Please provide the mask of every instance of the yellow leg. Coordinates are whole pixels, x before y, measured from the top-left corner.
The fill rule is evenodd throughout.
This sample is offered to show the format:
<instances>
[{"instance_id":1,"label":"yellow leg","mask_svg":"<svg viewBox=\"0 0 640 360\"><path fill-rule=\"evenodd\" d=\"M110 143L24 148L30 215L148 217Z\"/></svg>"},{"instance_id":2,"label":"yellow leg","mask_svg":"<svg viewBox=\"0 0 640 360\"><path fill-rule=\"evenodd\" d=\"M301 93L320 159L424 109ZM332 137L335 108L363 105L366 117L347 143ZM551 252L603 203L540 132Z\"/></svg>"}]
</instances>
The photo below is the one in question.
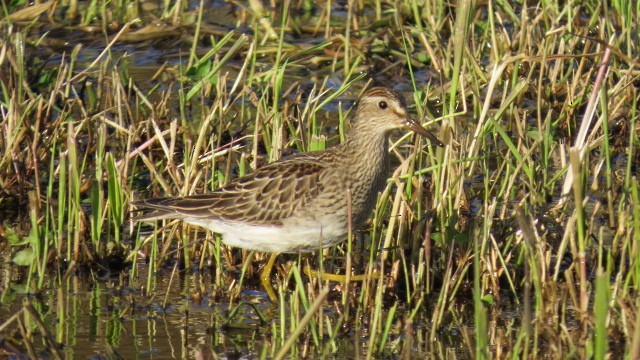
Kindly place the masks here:
<instances>
[{"instance_id":1,"label":"yellow leg","mask_svg":"<svg viewBox=\"0 0 640 360\"><path fill-rule=\"evenodd\" d=\"M305 274L310 277L314 277L319 278L322 280L327 280L334 281L342 283L346 283L346 276L342 275L320 272L313 270L307 265L304 269ZM350 281L363 281L367 280L367 275L353 275L350 277ZM371 279L380 279L380 274L378 271L374 271L371 275Z\"/></svg>"},{"instance_id":2,"label":"yellow leg","mask_svg":"<svg viewBox=\"0 0 640 360\"><path fill-rule=\"evenodd\" d=\"M275 262L277 255L276 253L272 253L267 263L263 269L260 275L261 281L263 287L267 293L271 301L278 304L278 298L271 284L271 272Z\"/></svg>"}]
</instances>

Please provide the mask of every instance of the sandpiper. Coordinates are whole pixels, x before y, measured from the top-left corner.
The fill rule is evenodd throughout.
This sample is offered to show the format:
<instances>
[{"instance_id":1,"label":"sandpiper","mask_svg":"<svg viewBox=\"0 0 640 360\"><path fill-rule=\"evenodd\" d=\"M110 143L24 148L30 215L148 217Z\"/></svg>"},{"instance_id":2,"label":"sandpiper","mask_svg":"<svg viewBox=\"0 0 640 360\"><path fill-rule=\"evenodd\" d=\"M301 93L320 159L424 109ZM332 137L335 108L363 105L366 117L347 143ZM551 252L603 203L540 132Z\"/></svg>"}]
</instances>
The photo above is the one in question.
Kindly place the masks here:
<instances>
[{"instance_id":1,"label":"sandpiper","mask_svg":"<svg viewBox=\"0 0 640 360\"><path fill-rule=\"evenodd\" d=\"M397 91L383 87L375 87L366 91L360 98L349 136L342 144L323 151L297 154L266 165L212 193L182 197L155 198L131 203L141 210L152 210L152 212L137 216L134 220L179 219L190 224L196 225L220 234L226 245L257 251L274 253L260 275L262 283L272 301L278 301L270 284L270 273L277 253L309 252L345 241L348 233L348 190L351 194L351 217L354 230L363 225L373 210L378 194L384 187L389 174L389 155L388 148L390 132L397 129L407 129L426 137L440 147L443 143L409 116L404 98Z\"/></svg>"}]
</instances>

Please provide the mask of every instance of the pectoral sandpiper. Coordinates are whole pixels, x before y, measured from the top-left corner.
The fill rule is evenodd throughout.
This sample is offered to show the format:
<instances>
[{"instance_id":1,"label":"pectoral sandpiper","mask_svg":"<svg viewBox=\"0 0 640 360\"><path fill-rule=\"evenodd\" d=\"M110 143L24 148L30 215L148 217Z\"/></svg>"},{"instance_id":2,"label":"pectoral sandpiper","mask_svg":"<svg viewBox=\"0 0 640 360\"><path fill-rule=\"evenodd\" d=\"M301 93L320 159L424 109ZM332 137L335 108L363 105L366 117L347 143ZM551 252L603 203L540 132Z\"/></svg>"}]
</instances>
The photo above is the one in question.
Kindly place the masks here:
<instances>
[{"instance_id":1,"label":"pectoral sandpiper","mask_svg":"<svg viewBox=\"0 0 640 360\"><path fill-rule=\"evenodd\" d=\"M382 87L375 87L365 92L360 98L350 134L342 144L323 151L297 154L264 166L212 193L182 197L155 198L131 203L141 210L154 210L150 213L138 216L134 220L179 219L221 234L224 244L245 249L274 253L262 272L261 280L271 299L276 300L270 284L270 273L277 253L307 252L333 245L345 240L348 233L348 191L351 191L351 218L354 229L360 227L367 219L374 208L378 193L384 188L389 172L388 140L390 132L396 129L408 129L426 137L440 147L444 144L409 116L403 96L394 90Z\"/></svg>"}]
</instances>

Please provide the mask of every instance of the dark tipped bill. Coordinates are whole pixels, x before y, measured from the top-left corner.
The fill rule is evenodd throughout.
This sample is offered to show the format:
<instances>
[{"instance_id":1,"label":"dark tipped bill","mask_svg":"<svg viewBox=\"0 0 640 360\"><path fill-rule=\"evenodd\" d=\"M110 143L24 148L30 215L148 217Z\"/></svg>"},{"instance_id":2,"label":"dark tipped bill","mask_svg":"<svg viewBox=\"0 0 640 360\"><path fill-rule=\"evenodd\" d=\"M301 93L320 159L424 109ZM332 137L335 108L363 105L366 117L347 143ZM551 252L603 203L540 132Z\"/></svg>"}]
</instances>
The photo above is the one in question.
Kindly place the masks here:
<instances>
[{"instance_id":1,"label":"dark tipped bill","mask_svg":"<svg viewBox=\"0 0 640 360\"><path fill-rule=\"evenodd\" d=\"M409 118L405 125L406 129L410 130L428 139L433 143L440 147L444 147L444 143L441 141L434 135L429 131L423 127L417 122L413 119Z\"/></svg>"}]
</instances>

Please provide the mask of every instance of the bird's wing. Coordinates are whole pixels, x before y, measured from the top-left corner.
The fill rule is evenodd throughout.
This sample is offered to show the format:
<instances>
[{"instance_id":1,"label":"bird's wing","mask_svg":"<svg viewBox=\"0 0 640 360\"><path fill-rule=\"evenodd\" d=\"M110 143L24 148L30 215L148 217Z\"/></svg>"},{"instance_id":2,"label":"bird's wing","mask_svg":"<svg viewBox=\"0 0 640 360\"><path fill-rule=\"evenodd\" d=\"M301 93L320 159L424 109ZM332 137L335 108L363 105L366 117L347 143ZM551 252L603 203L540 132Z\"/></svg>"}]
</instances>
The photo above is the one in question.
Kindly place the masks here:
<instances>
[{"instance_id":1,"label":"bird's wing","mask_svg":"<svg viewBox=\"0 0 640 360\"><path fill-rule=\"evenodd\" d=\"M247 176L237 179L226 186L212 193L185 197L157 198L134 202L133 205L145 210L154 210L154 212L137 216L134 220L145 220L169 218L199 218L232 221L242 221L248 224L260 225L265 224L280 225L284 219L289 217L298 209L305 206L311 200L323 191L320 179L326 164L319 162L308 162L302 156L264 166Z\"/></svg>"}]
</instances>

